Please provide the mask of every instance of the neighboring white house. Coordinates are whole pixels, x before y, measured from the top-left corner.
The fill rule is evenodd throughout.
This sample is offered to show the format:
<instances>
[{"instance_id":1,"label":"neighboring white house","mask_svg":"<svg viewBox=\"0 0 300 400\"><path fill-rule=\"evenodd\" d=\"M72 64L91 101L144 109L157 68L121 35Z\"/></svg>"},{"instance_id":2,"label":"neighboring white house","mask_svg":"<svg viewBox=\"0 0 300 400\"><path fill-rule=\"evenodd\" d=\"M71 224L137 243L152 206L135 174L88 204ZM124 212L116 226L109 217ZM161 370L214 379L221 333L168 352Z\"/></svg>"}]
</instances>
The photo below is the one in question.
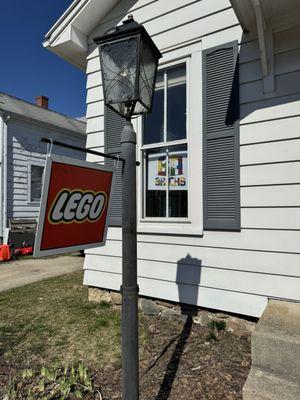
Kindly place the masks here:
<instances>
[{"instance_id":1,"label":"neighboring white house","mask_svg":"<svg viewBox=\"0 0 300 400\"><path fill-rule=\"evenodd\" d=\"M37 105L16 98L4 93L0 93L0 197L0 236L3 237L11 219L37 219L38 215L44 169L47 152L47 144L41 142L42 137L47 137L84 148L86 143L86 123L55 112L48 109L48 99L44 96L37 97ZM81 159L85 159L85 154L74 150L53 146L52 153L59 154Z\"/></svg>"},{"instance_id":2,"label":"neighboring white house","mask_svg":"<svg viewBox=\"0 0 300 400\"><path fill-rule=\"evenodd\" d=\"M139 142L137 156L141 163L138 173L138 275L140 294L253 316L260 316L266 307L268 297L300 301L300 30L300 2L296 0L132 0L75 0L46 36L44 46L87 73L87 147L116 153L120 152L120 135L122 120L104 108L98 51L92 39L120 22L131 12L136 21L144 25L163 55L160 61L157 86L152 114L143 120L139 117L134 123ZM117 189L106 247L86 251L84 284L118 291L121 283L121 256L120 193ZM96 161L96 157L88 156L88 160ZM171 171L167 180L165 169Z\"/></svg>"}]
</instances>

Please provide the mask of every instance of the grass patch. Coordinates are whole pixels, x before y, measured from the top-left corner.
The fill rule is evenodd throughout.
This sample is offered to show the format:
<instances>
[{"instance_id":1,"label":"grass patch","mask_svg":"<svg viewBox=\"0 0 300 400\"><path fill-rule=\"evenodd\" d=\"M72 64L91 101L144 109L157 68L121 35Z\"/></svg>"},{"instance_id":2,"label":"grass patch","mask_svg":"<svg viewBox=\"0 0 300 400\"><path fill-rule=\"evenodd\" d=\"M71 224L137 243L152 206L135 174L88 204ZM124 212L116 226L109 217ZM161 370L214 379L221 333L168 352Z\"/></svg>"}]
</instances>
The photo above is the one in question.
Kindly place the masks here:
<instances>
[{"instance_id":1,"label":"grass patch","mask_svg":"<svg viewBox=\"0 0 300 400\"><path fill-rule=\"evenodd\" d=\"M72 274L49 279L19 288L0 293L0 356L6 360L30 368L34 366L73 363L80 361L87 365L91 365L96 368L107 363L118 363L120 359L120 311L112 308L108 303L103 302L99 304L92 303L87 300L87 288L82 287L82 271ZM141 331L141 338L145 336Z\"/></svg>"}]
</instances>

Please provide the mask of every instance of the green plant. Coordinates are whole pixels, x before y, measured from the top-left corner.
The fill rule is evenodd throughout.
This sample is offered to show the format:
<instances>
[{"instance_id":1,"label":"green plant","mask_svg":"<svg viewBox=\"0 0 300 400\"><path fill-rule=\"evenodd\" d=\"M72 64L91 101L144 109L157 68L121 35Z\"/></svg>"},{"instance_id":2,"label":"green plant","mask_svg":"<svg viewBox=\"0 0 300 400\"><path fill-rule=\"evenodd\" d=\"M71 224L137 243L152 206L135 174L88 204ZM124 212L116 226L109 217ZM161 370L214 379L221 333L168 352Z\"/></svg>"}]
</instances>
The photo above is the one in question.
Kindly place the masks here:
<instances>
[{"instance_id":1,"label":"green plant","mask_svg":"<svg viewBox=\"0 0 300 400\"><path fill-rule=\"evenodd\" d=\"M110 304L109 303L105 301L101 301L100 304L100 308L103 309L109 309L110 308Z\"/></svg>"},{"instance_id":2,"label":"green plant","mask_svg":"<svg viewBox=\"0 0 300 400\"><path fill-rule=\"evenodd\" d=\"M40 392L43 392L45 388L45 381L44 379L40 379L40 381L38 383L38 388Z\"/></svg>"},{"instance_id":3,"label":"green plant","mask_svg":"<svg viewBox=\"0 0 300 400\"><path fill-rule=\"evenodd\" d=\"M24 370L23 370L22 374L22 378L25 379L32 378L33 374L33 373L32 369L26 369Z\"/></svg>"},{"instance_id":4,"label":"green plant","mask_svg":"<svg viewBox=\"0 0 300 400\"><path fill-rule=\"evenodd\" d=\"M62 400L70 398L82 399L87 395L93 395L94 391L93 381L87 367L81 362L75 365L66 364L64 368L54 364L50 367L43 366L38 372L31 369L24 370L21 374L23 380L21 381L17 379L11 381L6 390L6 394L10 400L21 399L32 400L53 398Z\"/></svg>"},{"instance_id":5,"label":"green plant","mask_svg":"<svg viewBox=\"0 0 300 400\"><path fill-rule=\"evenodd\" d=\"M216 332L222 331L226 329L226 322L223 320L212 320L209 324L209 328Z\"/></svg>"},{"instance_id":6,"label":"green plant","mask_svg":"<svg viewBox=\"0 0 300 400\"><path fill-rule=\"evenodd\" d=\"M206 336L206 340L210 342L215 341L217 341L217 337L215 333L213 332L208 332L210 333Z\"/></svg>"},{"instance_id":7,"label":"green plant","mask_svg":"<svg viewBox=\"0 0 300 400\"><path fill-rule=\"evenodd\" d=\"M17 394L17 383L16 379L11 380L11 378L9 382L9 383L5 391L5 393L8 397L10 399L15 399Z\"/></svg>"},{"instance_id":8,"label":"green plant","mask_svg":"<svg viewBox=\"0 0 300 400\"><path fill-rule=\"evenodd\" d=\"M34 398L32 393L32 389L30 387L28 390L26 399L29 400L33 400Z\"/></svg>"},{"instance_id":9,"label":"green plant","mask_svg":"<svg viewBox=\"0 0 300 400\"><path fill-rule=\"evenodd\" d=\"M70 380L66 378L64 378L59 381L59 388L63 399L67 397L70 394L72 387Z\"/></svg>"},{"instance_id":10,"label":"green plant","mask_svg":"<svg viewBox=\"0 0 300 400\"><path fill-rule=\"evenodd\" d=\"M218 332L219 331L224 331L226 328L226 321L222 320L216 320L215 322L215 326Z\"/></svg>"},{"instance_id":11,"label":"green plant","mask_svg":"<svg viewBox=\"0 0 300 400\"><path fill-rule=\"evenodd\" d=\"M47 367L42 367L41 370L40 375L50 381L56 381L57 375L57 367L55 366L54 365L52 369L45 368Z\"/></svg>"}]
</instances>

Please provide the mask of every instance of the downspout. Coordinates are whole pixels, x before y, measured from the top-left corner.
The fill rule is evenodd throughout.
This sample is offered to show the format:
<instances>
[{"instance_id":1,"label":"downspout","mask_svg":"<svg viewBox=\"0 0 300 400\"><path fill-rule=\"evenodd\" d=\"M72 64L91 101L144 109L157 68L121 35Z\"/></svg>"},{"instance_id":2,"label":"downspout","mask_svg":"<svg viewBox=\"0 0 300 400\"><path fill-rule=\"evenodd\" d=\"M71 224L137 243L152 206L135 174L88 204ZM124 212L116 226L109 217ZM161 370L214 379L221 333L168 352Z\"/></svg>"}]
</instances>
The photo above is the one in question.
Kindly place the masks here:
<instances>
[{"instance_id":1,"label":"downspout","mask_svg":"<svg viewBox=\"0 0 300 400\"><path fill-rule=\"evenodd\" d=\"M3 218L3 147L4 127L4 117L1 113L0 116L0 237L4 238L3 237L3 222L2 224Z\"/></svg>"},{"instance_id":2,"label":"downspout","mask_svg":"<svg viewBox=\"0 0 300 400\"><path fill-rule=\"evenodd\" d=\"M2 143L2 147L1 151L2 155L2 167L3 171L2 178L2 190L3 188L2 202L3 206L2 207L2 236L4 237L6 233L6 229L8 228L7 219L7 190L8 186L7 179L7 170L8 172L7 163L7 125L10 118L10 116L6 115L2 115L3 126Z\"/></svg>"}]
</instances>

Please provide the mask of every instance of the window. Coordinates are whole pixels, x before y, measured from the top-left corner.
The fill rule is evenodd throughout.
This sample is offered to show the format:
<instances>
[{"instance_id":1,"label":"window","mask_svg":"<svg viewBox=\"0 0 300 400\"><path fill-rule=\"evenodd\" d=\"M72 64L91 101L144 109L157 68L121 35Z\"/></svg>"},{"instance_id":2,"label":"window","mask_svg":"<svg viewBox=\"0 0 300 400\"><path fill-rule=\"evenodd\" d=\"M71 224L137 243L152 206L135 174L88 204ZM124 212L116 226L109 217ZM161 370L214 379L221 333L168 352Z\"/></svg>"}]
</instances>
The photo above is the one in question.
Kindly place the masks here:
<instances>
[{"instance_id":1,"label":"window","mask_svg":"<svg viewBox=\"0 0 300 400\"><path fill-rule=\"evenodd\" d=\"M186 64L182 65L170 68L158 73L154 96L152 113L144 117L143 124L143 141L142 146L144 165L144 218L188 218L188 190L189 186L188 171L187 117L186 74Z\"/></svg>"},{"instance_id":2,"label":"window","mask_svg":"<svg viewBox=\"0 0 300 400\"><path fill-rule=\"evenodd\" d=\"M36 165L32 164L30 166L30 180L29 201L32 202L39 202L41 197L43 178L44 167L40 165Z\"/></svg>"}]
</instances>

